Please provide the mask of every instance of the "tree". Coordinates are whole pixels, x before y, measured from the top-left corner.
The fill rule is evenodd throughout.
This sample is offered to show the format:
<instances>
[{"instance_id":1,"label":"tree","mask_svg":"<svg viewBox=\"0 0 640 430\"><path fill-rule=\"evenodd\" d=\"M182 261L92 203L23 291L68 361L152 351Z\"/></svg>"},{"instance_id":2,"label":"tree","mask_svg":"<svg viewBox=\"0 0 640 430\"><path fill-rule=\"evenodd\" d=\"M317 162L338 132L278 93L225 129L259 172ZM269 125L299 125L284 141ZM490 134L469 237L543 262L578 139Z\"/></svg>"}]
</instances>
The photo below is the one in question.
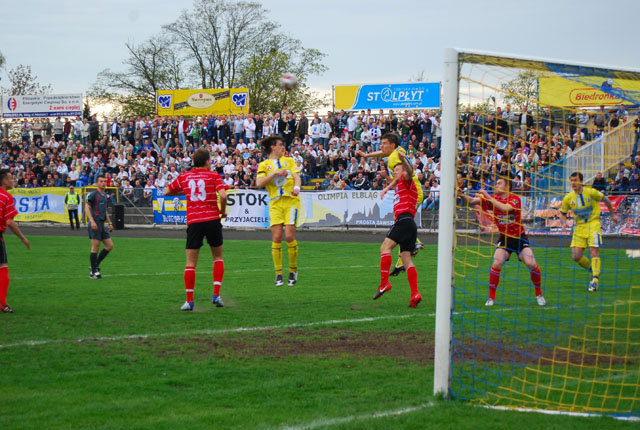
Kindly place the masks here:
<instances>
[{"instance_id":1,"label":"tree","mask_svg":"<svg viewBox=\"0 0 640 430\"><path fill-rule=\"evenodd\" d=\"M305 83L309 76L323 72L326 68L322 63L324 54L314 49L305 49L299 41L279 32L279 25L267 19L268 11L258 3L230 0L195 0L193 8L182 12L176 21L162 27L162 35L153 37L140 45L126 44L129 56L123 63L127 68L121 72L107 69L100 73L90 92L91 96L107 101L121 103L124 114L147 114L155 111L155 93L157 89L208 88L225 88L249 87L252 112L279 111L285 102L297 109L308 109L325 102L312 93ZM286 92L278 86L279 77L282 72L291 72L298 76L300 84L295 90Z\"/></svg>"},{"instance_id":2,"label":"tree","mask_svg":"<svg viewBox=\"0 0 640 430\"><path fill-rule=\"evenodd\" d=\"M501 83L500 87L505 92L504 101L507 104L511 104L519 108L521 112L524 106L531 112L533 106L537 104L538 76L536 72L530 70L528 71L522 71L518 73L517 77L510 81Z\"/></svg>"},{"instance_id":3,"label":"tree","mask_svg":"<svg viewBox=\"0 0 640 430\"><path fill-rule=\"evenodd\" d=\"M0 70L4 68L6 61L4 56L0 51Z\"/></svg>"},{"instance_id":4,"label":"tree","mask_svg":"<svg viewBox=\"0 0 640 430\"><path fill-rule=\"evenodd\" d=\"M3 92L8 95L40 95L50 93L53 91L51 84L39 84L37 76L31 71L31 66L21 64L8 71L9 88L4 88Z\"/></svg>"},{"instance_id":5,"label":"tree","mask_svg":"<svg viewBox=\"0 0 640 430\"><path fill-rule=\"evenodd\" d=\"M313 49L299 48L301 42L283 35L275 35L255 46L253 55L241 64L240 85L248 87L250 91L251 102L250 107L253 112L279 112L286 103L293 112L309 110L328 104L326 100L320 99L311 92L306 84L306 76L318 74L326 70L321 60L325 56L321 52ZM279 77L285 72L294 73L298 78L298 86L291 90L285 90L279 84Z\"/></svg>"},{"instance_id":6,"label":"tree","mask_svg":"<svg viewBox=\"0 0 640 430\"><path fill-rule=\"evenodd\" d=\"M97 80L89 91L90 96L103 101L116 102L122 106L122 113L126 115L149 114L155 111L155 95L157 90L164 89L177 89L181 87L183 80L183 59L174 52L166 38L158 37L137 45L131 42L125 44L128 51L128 58L122 63L128 68L123 72L116 72L106 69L99 73Z\"/></svg>"},{"instance_id":7,"label":"tree","mask_svg":"<svg viewBox=\"0 0 640 430\"><path fill-rule=\"evenodd\" d=\"M278 26L266 19L268 11L258 3L242 1L212 0L196 0L192 11L183 11L177 20L162 27L172 36L176 45L191 54L193 61L191 69L202 88L223 88L235 86L241 62L248 57L254 46L270 36Z\"/></svg>"}]
</instances>

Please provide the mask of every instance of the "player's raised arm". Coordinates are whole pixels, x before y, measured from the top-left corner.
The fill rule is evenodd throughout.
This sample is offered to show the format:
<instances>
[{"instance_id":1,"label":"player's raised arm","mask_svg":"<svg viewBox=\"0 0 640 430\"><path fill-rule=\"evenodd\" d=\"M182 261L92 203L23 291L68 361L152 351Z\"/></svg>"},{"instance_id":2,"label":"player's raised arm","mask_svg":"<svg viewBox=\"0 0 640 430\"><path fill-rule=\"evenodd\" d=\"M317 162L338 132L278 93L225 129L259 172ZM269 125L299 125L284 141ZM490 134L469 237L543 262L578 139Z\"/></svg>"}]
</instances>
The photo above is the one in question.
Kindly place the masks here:
<instances>
[{"instance_id":1,"label":"player's raised arm","mask_svg":"<svg viewBox=\"0 0 640 430\"><path fill-rule=\"evenodd\" d=\"M400 159L404 167L405 179L411 179L413 175L414 171L413 167L411 165L408 161L404 152L398 151L398 156Z\"/></svg>"},{"instance_id":2,"label":"player's raised arm","mask_svg":"<svg viewBox=\"0 0 640 430\"><path fill-rule=\"evenodd\" d=\"M493 207L503 212L508 213L514 210L516 209L508 203L502 203L500 202L492 196L485 190L484 189L477 192L480 194L493 205Z\"/></svg>"},{"instance_id":3,"label":"player's raised arm","mask_svg":"<svg viewBox=\"0 0 640 430\"><path fill-rule=\"evenodd\" d=\"M383 200L387 192L395 187L398 181L398 179L393 179L389 185L383 189L380 196L381 200Z\"/></svg>"},{"instance_id":4,"label":"player's raised arm","mask_svg":"<svg viewBox=\"0 0 640 430\"><path fill-rule=\"evenodd\" d=\"M365 153L365 152L361 150L357 150L356 153L357 156L361 156L369 158L379 158L387 156L381 151L376 151L369 153Z\"/></svg>"},{"instance_id":5,"label":"player's raised arm","mask_svg":"<svg viewBox=\"0 0 640 430\"><path fill-rule=\"evenodd\" d=\"M477 205L482 203L482 199L478 197L471 197L463 193L463 192L459 187L457 190L457 196L463 199L470 205Z\"/></svg>"}]
</instances>

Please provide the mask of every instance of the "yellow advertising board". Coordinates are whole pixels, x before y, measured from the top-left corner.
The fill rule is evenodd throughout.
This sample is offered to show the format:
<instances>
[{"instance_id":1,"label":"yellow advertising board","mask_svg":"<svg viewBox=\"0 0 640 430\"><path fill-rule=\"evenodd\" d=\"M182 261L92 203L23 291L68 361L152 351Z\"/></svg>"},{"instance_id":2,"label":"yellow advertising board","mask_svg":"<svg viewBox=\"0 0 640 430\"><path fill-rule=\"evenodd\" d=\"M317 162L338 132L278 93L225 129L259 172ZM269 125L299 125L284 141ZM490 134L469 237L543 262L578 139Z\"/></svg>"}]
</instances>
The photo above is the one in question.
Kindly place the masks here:
<instances>
[{"instance_id":1,"label":"yellow advertising board","mask_svg":"<svg viewBox=\"0 0 640 430\"><path fill-rule=\"evenodd\" d=\"M640 81L623 79L611 79L596 77L579 77L580 82L557 76L539 78L539 102L543 105L547 105L571 107L593 107L603 105L618 105L622 104L629 105L636 103L624 98L625 94L633 94L632 100L637 99L637 95L640 90Z\"/></svg>"},{"instance_id":2,"label":"yellow advertising board","mask_svg":"<svg viewBox=\"0 0 640 430\"><path fill-rule=\"evenodd\" d=\"M249 93L248 88L230 88L225 89L195 89L173 90L158 90L156 96L157 113L161 116L172 115L195 116L216 114L214 115L248 113L249 109Z\"/></svg>"},{"instance_id":3,"label":"yellow advertising board","mask_svg":"<svg viewBox=\"0 0 640 430\"><path fill-rule=\"evenodd\" d=\"M18 214L14 219L19 222L46 221L51 221L63 223L69 222L69 220L64 200L68 189L59 187L43 187L41 188L13 188L9 192L14 198L14 203L17 210ZM81 209L78 213L82 214Z\"/></svg>"}]
</instances>

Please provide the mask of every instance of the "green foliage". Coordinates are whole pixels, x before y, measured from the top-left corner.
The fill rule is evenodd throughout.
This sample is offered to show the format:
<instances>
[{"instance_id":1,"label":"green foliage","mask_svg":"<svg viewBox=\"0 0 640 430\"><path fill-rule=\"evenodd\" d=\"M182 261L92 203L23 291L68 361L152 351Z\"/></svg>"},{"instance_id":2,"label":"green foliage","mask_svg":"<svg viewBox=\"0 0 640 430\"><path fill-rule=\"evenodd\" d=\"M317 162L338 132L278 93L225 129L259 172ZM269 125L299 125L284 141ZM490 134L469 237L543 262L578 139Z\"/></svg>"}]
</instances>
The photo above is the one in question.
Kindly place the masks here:
<instances>
[{"instance_id":1,"label":"green foliage","mask_svg":"<svg viewBox=\"0 0 640 430\"><path fill-rule=\"evenodd\" d=\"M519 72L517 77L510 81L501 83L500 88L505 92L504 99L504 104L511 104L517 110L522 111L525 106L530 112L536 107L537 103L538 79L538 75L535 71L529 70Z\"/></svg>"},{"instance_id":2,"label":"green foliage","mask_svg":"<svg viewBox=\"0 0 640 430\"><path fill-rule=\"evenodd\" d=\"M327 70L321 61L325 55L314 49L304 48L299 40L294 39L280 32L278 24L268 19L268 10L256 2L228 0L195 0L192 8L182 12L174 22L163 26L161 35L152 37L140 45L127 44L128 56L123 63L125 71L104 70L99 75L89 94L99 99L120 104L124 115L148 114L155 111L155 92L161 89L249 87L250 92L251 110L255 112L279 111L286 102L296 110L311 109L326 102L317 98L304 83L309 76L319 74ZM294 91L285 92L278 86L278 78L282 72L296 73L302 84Z\"/></svg>"},{"instance_id":3,"label":"green foliage","mask_svg":"<svg viewBox=\"0 0 640 430\"><path fill-rule=\"evenodd\" d=\"M285 104L294 112L314 110L328 101L319 99L310 92L305 81L308 76L321 73L327 69L321 61L324 56L321 52L313 49L300 49L298 41L279 35L274 35L273 37L259 44L256 48L256 52L243 63L242 72L239 79L240 85L250 88L251 100L251 111L258 113L267 112L279 112ZM298 86L291 90L284 90L279 83L279 78L284 72L293 73L299 78Z\"/></svg>"}]
</instances>

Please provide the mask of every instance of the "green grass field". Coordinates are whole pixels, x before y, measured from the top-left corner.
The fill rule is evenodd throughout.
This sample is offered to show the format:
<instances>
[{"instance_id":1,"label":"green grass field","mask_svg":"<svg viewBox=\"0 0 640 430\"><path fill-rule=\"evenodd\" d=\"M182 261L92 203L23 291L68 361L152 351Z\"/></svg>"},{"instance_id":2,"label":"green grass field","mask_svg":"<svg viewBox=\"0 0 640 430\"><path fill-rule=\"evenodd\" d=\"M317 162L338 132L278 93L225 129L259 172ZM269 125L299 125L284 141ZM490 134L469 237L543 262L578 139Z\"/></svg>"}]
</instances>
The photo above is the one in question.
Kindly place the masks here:
<instances>
[{"instance_id":1,"label":"green grass field","mask_svg":"<svg viewBox=\"0 0 640 430\"><path fill-rule=\"evenodd\" d=\"M195 313L178 311L183 301L184 240L115 238L115 250L102 265L103 280L89 280L87 238L31 236L32 248L28 253L14 236L5 237L9 253L11 285L8 300L17 313L0 315L0 428L176 429L181 428L510 428L536 426L547 428L626 428L634 425L609 418L581 418L489 410L466 402L446 401L433 398L433 348L435 297L436 248L430 245L416 258L423 301L417 309L408 308L409 290L405 275L393 280L394 288L377 302L371 300L379 281L378 244L305 242L300 244L299 281L297 287L274 287L268 241L225 241L225 276L221 294L227 306L216 309L210 302L212 261L204 252L197 270Z\"/></svg>"}]
</instances>

